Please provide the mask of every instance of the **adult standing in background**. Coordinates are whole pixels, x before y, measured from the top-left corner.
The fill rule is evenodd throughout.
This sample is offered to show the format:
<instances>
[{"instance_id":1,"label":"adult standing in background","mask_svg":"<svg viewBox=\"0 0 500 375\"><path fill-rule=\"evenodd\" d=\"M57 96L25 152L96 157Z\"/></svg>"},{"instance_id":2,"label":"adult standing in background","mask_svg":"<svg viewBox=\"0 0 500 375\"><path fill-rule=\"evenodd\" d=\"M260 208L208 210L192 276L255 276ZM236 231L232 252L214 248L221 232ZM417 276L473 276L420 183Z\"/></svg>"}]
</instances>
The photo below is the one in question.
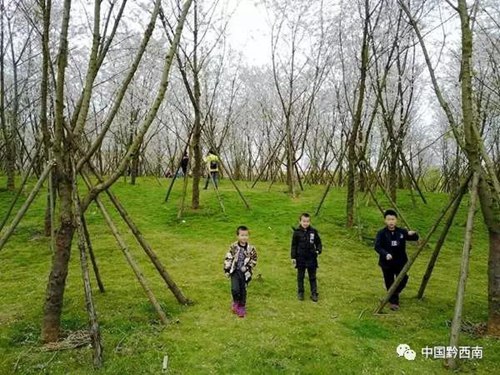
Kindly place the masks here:
<instances>
[{"instance_id":1,"label":"adult standing in background","mask_svg":"<svg viewBox=\"0 0 500 375\"><path fill-rule=\"evenodd\" d=\"M188 167L189 161L189 156L187 151L185 151L183 156L181 160L181 168L183 175L183 176L187 176Z\"/></svg>"},{"instance_id":2,"label":"adult standing in background","mask_svg":"<svg viewBox=\"0 0 500 375\"><path fill-rule=\"evenodd\" d=\"M220 160L219 159L219 158L212 149L210 149L207 155L204 159L204 161L207 167L208 173L204 189L206 190L211 179L213 180L216 190L218 187L218 176L219 168L218 170Z\"/></svg>"}]
</instances>

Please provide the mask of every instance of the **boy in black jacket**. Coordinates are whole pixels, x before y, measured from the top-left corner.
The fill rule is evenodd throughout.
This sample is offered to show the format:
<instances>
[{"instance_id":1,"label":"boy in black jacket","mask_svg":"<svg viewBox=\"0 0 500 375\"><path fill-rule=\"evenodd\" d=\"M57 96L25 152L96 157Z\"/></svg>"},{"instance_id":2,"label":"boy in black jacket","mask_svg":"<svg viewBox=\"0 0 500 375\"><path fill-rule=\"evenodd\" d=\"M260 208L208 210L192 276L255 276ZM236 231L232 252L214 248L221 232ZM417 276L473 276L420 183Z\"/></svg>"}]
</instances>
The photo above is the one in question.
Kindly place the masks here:
<instances>
[{"instance_id":1,"label":"boy in black jacket","mask_svg":"<svg viewBox=\"0 0 500 375\"><path fill-rule=\"evenodd\" d=\"M314 302L318 302L318 297L316 275L316 271L318 267L317 257L322 251L322 245L320 237L316 229L310 227L310 215L304 212L300 217L299 227L294 230L291 247L291 252L292 264L296 267L297 271L298 297L299 300L304 300L304 280L306 268L308 273L311 293L311 298Z\"/></svg>"},{"instance_id":2,"label":"boy in black jacket","mask_svg":"<svg viewBox=\"0 0 500 375\"><path fill-rule=\"evenodd\" d=\"M389 289L408 260L406 252L406 241L416 241L420 238L415 231L410 231L396 226L397 222L397 213L393 210L386 210L384 213L384 219L386 226L377 233L375 244L375 249L379 256L379 265L382 269L384 279L387 290ZM408 281L408 275L406 275L394 293L389 300L391 310L399 310L399 295L406 285Z\"/></svg>"}]
</instances>

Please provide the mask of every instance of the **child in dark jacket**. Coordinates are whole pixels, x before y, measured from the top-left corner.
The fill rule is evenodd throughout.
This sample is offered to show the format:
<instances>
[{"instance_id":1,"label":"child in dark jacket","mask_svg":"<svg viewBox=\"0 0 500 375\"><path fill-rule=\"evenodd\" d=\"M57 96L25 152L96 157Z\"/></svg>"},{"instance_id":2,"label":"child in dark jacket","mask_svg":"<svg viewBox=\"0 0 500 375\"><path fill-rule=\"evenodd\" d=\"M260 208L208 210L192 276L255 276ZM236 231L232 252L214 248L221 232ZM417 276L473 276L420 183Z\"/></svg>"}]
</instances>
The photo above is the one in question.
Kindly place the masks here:
<instances>
[{"instance_id":1,"label":"child in dark jacket","mask_svg":"<svg viewBox=\"0 0 500 375\"><path fill-rule=\"evenodd\" d=\"M379 265L382 269L385 285L388 291L397 277L408 260L406 249L406 241L416 241L420 238L415 231L410 231L396 226L397 222L397 213L393 210L386 210L384 213L384 219L386 226L377 233L375 244L375 250L379 255ZM399 310L399 295L408 283L408 276L407 274L389 300L391 310Z\"/></svg>"},{"instance_id":2,"label":"child in dark jacket","mask_svg":"<svg viewBox=\"0 0 500 375\"><path fill-rule=\"evenodd\" d=\"M238 226L236 233L238 241L231 244L224 261L224 271L226 276L231 278L231 291L233 299L232 307L232 311L240 317L244 318L246 314L246 306L247 286L252 277L253 270L257 263L257 253L255 247L248 243L249 231L246 226Z\"/></svg>"},{"instance_id":3,"label":"child in dark jacket","mask_svg":"<svg viewBox=\"0 0 500 375\"><path fill-rule=\"evenodd\" d=\"M291 247L291 252L292 264L297 268L297 279L298 293L297 295L299 300L304 300L304 281L306 268L308 273L311 293L311 298L314 302L318 302L318 296L316 274L318 266L317 256L322 252L322 244L319 234L316 229L310 226L310 215L304 212L300 217L299 227L294 230Z\"/></svg>"}]
</instances>

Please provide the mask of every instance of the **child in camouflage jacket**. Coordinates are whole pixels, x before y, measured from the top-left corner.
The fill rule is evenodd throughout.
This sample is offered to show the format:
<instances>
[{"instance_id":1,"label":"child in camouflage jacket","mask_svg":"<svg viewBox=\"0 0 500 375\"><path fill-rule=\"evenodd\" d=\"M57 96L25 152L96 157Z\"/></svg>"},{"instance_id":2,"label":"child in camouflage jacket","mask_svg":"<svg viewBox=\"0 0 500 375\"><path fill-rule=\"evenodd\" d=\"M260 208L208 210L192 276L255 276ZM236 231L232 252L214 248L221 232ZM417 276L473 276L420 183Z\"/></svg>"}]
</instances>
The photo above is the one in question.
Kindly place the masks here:
<instances>
[{"instance_id":1,"label":"child in camouflage jacket","mask_svg":"<svg viewBox=\"0 0 500 375\"><path fill-rule=\"evenodd\" d=\"M257 263L257 253L255 247L248 243L249 233L248 228L244 226L238 226L236 233L238 240L230 245L229 251L226 254L224 262L224 271L226 276L231 279L231 291L233 299L232 310L237 315L242 318L246 316L246 299L247 293L246 288L252 277L253 271Z\"/></svg>"}]
</instances>

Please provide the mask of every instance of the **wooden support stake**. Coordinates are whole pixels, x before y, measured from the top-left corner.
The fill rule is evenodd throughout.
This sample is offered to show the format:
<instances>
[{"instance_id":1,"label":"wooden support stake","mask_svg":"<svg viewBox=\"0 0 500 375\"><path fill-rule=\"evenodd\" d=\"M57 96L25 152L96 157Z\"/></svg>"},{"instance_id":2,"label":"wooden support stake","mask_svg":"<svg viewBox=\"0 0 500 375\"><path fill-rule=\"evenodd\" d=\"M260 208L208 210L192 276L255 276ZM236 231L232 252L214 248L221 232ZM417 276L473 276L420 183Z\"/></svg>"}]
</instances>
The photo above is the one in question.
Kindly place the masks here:
<instances>
[{"instance_id":1,"label":"wooden support stake","mask_svg":"<svg viewBox=\"0 0 500 375\"><path fill-rule=\"evenodd\" d=\"M223 213L225 213L225 208L222 201L222 198L219 191L218 186L217 186L213 177L211 173L210 173L209 177L213 185L216 192L217 198L220 205Z\"/></svg>"},{"instance_id":2,"label":"wooden support stake","mask_svg":"<svg viewBox=\"0 0 500 375\"><path fill-rule=\"evenodd\" d=\"M56 163L54 161L50 161L45 168L42 173L35 186L30 193L27 199L14 218L11 224L6 229L4 234L0 236L0 252L4 246L9 238L10 237L21 220L26 213L31 204L40 190L45 180L48 176L50 171Z\"/></svg>"},{"instance_id":3,"label":"wooden support stake","mask_svg":"<svg viewBox=\"0 0 500 375\"><path fill-rule=\"evenodd\" d=\"M471 195L464 240L461 264L460 273L457 287L455 307L454 312L454 316L452 321L450 339L450 347L457 348L462 322L462 315L466 284L468 275L470 254L471 250L472 235L474 220L476 206L478 195L478 185L479 177L478 173L475 173L473 179ZM456 369L457 365L456 358L452 357L447 359L446 364L450 369Z\"/></svg>"},{"instance_id":4,"label":"wooden support stake","mask_svg":"<svg viewBox=\"0 0 500 375\"><path fill-rule=\"evenodd\" d=\"M192 303L188 298L187 299L165 268L158 257L144 237L137 226L116 196L107 188L106 193L120 215L129 228L140 245L152 262L162 278L163 278L168 287L177 299L180 304L187 305ZM90 189L90 180L84 176L87 185ZM96 174L97 173L94 169L93 172L98 179L102 178Z\"/></svg>"},{"instance_id":5,"label":"wooden support stake","mask_svg":"<svg viewBox=\"0 0 500 375\"><path fill-rule=\"evenodd\" d=\"M91 241L90 236L84 215L82 213L81 218L81 220L83 231L85 238L87 249L88 249L95 276L100 292L103 293L105 292L105 289L101 279L100 274L93 250L93 249Z\"/></svg>"},{"instance_id":6,"label":"wooden support stake","mask_svg":"<svg viewBox=\"0 0 500 375\"><path fill-rule=\"evenodd\" d=\"M243 195L241 191L233 179L230 173L221 161L220 160L219 165L220 165L222 170L225 171L227 176L236 190L241 199L244 203L247 209L250 209L250 205L249 204Z\"/></svg>"},{"instance_id":7,"label":"wooden support stake","mask_svg":"<svg viewBox=\"0 0 500 375\"><path fill-rule=\"evenodd\" d=\"M85 303L87 312L89 319L89 331L93 348L93 363L95 368L100 368L102 365L102 345L99 325L95 308L90 280L86 250L86 237L83 223L81 219L82 215L76 180L75 166L73 164L73 203L75 210L75 222L78 235L78 246L80 254L80 260L85 297Z\"/></svg>"},{"instance_id":8,"label":"wooden support stake","mask_svg":"<svg viewBox=\"0 0 500 375\"><path fill-rule=\"evenodd\" d=\"M28 179L30 176L34 166L34 164L36 160L41 147L41 143L40 143L31 162L19 187L15 197L14 198L11 203L1 223L0 224L0 233L8 221L9 218L26 184Z\"/></svg>"},{"instance_id":9,"label":"wooden support stake","mask_svg":"<svg viewBox=\"0 0 500 375\"><path fill-rule=\"evenodd\" d=\"M257 183L265 172L269 165L272 161L273 160L276 153L279 149L286 137L286 135L284 135L281 139L277 146L274 149L271 155L268 159L264 166L261 170L257 177L251 186L251 188L254 188Z\"/></svg>"},{"instance_id":10,"label":"wooden support stake","mask_svg":"<svg viewBox=\"0 0 500 375\"><path fill-rule=\"evenodd\" d=\"M164 312L152 291L149 286L146 279L139 268L117 228L107 210L99 198L97 197L95 201L104 218L115 238L128 263L131 267L135 275L145 292L156 311L160 319L163 324L167 324L168 320Z\"/></svg>"},{"instance_id":11,"label":"wooden support stake","mask_svg":"<svg viewBox=\"0 0 500 375\"><path fill-rule=\"evenodd\" d=\"M430 259L425 273L422 279L422 281L416 298L422 299L426 288L431 276L439 254L442 247L458 210L460 206L462 199L467 189L468 184L472 176L470 175L462 184L457 191L456 195L456 199L446 221L440 236L436 244L432 255Z\"/></svg>"}]
</instances>

